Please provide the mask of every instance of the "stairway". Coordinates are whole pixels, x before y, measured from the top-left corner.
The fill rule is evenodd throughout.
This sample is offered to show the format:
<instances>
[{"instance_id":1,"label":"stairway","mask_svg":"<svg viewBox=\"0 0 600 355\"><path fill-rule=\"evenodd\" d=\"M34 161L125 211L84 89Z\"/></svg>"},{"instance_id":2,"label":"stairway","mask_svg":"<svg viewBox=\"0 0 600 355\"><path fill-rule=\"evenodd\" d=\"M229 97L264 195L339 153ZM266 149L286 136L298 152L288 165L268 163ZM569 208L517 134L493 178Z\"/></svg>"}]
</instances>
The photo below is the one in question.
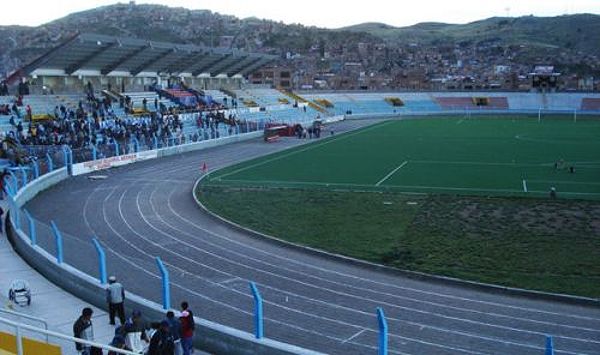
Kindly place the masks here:
<instances>
[{"instance_id":1,"label":"stairway","mask_svg":"<svg viewBox=\"0 0 600 355\"><path fill-rule=\"evenodd\" d=\"M310 107L324 114L329 114L329 113L326 109L321 106L316 104L316 103L309 101L291 91L287 91L282 89L278 89L281 93L300 103L307 103L309 107Z\"/></svg>"}]
</instances>

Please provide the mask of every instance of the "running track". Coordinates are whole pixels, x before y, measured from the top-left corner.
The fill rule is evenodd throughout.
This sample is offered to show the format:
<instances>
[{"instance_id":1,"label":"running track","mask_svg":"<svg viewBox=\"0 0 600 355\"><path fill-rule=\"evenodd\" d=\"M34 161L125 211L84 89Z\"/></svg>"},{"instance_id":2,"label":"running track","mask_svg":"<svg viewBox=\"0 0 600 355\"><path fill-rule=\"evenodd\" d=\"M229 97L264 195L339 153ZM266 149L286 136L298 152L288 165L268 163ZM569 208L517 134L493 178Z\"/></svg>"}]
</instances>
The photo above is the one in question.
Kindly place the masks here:
<instances>
[{"instance_id":1,"label":"running track","mask_svg":"<svg viewBox=\"0 0 600 355\"><path fill-rule=\"evenodd\" d=\"M247 281L256 281L264 299L265 333L267 337L324 352L342 354L376 353L377 333L376 306L384 307L388 322L391 354L543 354L545 334L553 334L557 354L600 354L600 309L505 296L394 276L291 250L250 237L205 215L196 205L192 195L192 188L199 175L199 168L204 161L212 170L298 144L298 140L290 139L267 145L258 140L136 164L102 173L108 179L94 181L85 176L72 178L43 193L27 206L36 218L47 223L54 219L64 233L65 261L92 275L97 275L95 254L90 239L96 235L106 249L110 274L116 274L130 291L160 303L160 277L153 258L160 255L170 270L174 307L180 300L187 299L198 316L246 331L252 332L253 301ZM48 228L38 228L38 241L53 253L52 242ZM341 122L336 129L340 133L371 122Z\"/></svg>"}]
</instances>

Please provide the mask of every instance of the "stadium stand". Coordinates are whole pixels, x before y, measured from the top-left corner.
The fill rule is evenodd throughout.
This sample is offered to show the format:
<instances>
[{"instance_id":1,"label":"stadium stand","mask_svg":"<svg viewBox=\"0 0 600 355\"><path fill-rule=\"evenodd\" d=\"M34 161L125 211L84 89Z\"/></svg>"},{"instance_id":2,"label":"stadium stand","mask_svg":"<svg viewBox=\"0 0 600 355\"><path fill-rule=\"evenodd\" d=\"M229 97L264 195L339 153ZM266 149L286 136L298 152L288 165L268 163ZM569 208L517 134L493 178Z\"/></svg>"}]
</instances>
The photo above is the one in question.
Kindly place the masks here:
<instances>
[{"instance_id":1,"label":"stadium stand","mask_svg":"<svg viewBox=\"0 0 600 355\"><path fill-rule=\"evenodd\" d=\"M487 109L492 110L505 110L509 109L508 99L505 97L487 97L484 96L480 97L435 97L436 100L442 109L447 110L458 110L462 109L479 110L483 110Z\"/></svg>"},{"instance_id":2,"label":"stadium stand","mask_svg":"<svg viewBox=\"0 0 600 355\"><path fill-rule=\"evenodd\" d=\"M156 99L159 104L161 103L168 107L174 104L171 100L165 98L161 98L156 92L151 91L147 91L143 92L128 92L118 95L123 98L128 97L131 99L133 108L142 109L144 108L143 102L146 98L146 110L150 112L157 111L154 104Z\"/></svg>"}]
</instances>

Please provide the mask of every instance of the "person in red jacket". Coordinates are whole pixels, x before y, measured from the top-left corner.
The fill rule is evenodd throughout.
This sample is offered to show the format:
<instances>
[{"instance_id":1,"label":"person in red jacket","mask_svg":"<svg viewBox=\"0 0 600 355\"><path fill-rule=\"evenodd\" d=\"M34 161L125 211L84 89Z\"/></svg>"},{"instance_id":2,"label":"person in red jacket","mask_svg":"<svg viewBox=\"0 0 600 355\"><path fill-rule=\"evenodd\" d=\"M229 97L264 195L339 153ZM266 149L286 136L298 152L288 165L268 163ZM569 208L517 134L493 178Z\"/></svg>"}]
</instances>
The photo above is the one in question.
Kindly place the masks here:
<instances>
[{"instance_id":1,"label":"person in red jacket","mask_svg":"<svg viewBox=\"0 0 600 355\"><path fill-rule=\"evenodd\" d=\"M186 307L181 313L180 319L181 325L181 344L183 351L183 355L189 355L193 353L193 339L195 324L194 325L193 315Z\"/></svg>"}]
</instances>

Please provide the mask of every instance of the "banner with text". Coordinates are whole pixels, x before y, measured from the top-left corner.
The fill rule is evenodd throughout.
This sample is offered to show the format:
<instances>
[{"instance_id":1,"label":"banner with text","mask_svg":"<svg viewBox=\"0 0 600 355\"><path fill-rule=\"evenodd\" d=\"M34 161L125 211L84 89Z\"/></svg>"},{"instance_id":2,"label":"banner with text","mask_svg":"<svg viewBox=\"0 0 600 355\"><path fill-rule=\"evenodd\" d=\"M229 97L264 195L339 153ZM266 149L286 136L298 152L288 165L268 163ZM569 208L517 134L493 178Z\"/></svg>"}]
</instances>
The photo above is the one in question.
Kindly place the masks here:
<instances>
[{"instance_id":1,"label":"banner with text","mask_svg":"<svg viewBox=\"0 0 600 355\"><path fill-rule=\"evenodd\" d=\"M127 165L135 162L157 158L158 154L156 150L151 150L137 153L118 156L107 158L76 164L73 165L73 176L76 176L120 166Z\"/></svg>"}]
</instances>

